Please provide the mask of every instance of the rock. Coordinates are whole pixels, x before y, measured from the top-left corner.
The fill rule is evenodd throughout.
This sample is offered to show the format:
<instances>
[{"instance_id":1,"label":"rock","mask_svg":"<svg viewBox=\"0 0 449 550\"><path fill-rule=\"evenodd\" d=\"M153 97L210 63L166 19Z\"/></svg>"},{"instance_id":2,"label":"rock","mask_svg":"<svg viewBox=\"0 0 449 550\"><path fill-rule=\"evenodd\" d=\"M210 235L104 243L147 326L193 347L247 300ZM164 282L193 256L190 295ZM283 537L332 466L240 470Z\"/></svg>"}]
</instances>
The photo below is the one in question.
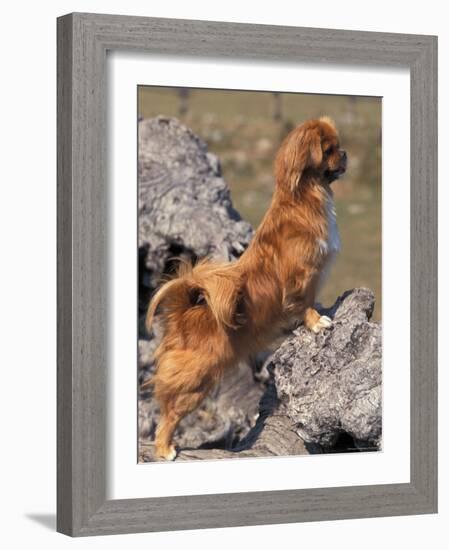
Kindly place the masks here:
<instances>
[{"instance_id":1,"label":"rock","mask_svg":"<svg viewBox=\"0 0 449 550\"><path fill-rule=\"evenodd\" d=\"M260 408L255 425L239 442L233 445L228 445L223 448L218 448L212 444L207 444L199 448L186 448L179 444L180 451L176 459L178 461L184 461L200 459L239 458L298 455L309 454L312 448L307 448L304 442L295 431L293 422L285 415L274 414L273 408L277 402L271 387L263 396L260 404ZM154 461L153 454L154 450L152 441L142 441L140 445L140 454L142 461ZM322 452L317 446L313 452Z\"/></svg>"},{"instance_id":2,"label":"rock","mask_svg":"<svg viewBox=\"0 0 449 550\"><path fill-rule=\"evenodd\" d=\"M218 259L231 261L240 256L249 243L253 232L250 224L244 221L233 207L228 186L222 176L219 162L216 156L208 152L206 144L191 131L174 118L157 117L150 119L144 119L139 122L139 270L141 306L145 308L150 294L159 284L161 276L173 271L173 257L184 257L193 258L209 256Z\"/></svg>"},{"instance_id":3,"label":"rock","mask_svg":"<svg viewBox=\"0 0 449 550\"><path fill-rule=\"evenodd\" d=\"M354 440L354 444L364 448L379 449L381 444L382 420L382 358L381 325L370 321L374 306L374 294L368 289L355 289L342 295L331 309L323 312L334 319L331 329L315 334L301 327L285 340L272 356L268 368L272 370L279 404L277 412L288 416L294 424L296 433L308 444L317 444L325 450L333 449L342 434L347 434Z\"/></svg>"}]
</instances>

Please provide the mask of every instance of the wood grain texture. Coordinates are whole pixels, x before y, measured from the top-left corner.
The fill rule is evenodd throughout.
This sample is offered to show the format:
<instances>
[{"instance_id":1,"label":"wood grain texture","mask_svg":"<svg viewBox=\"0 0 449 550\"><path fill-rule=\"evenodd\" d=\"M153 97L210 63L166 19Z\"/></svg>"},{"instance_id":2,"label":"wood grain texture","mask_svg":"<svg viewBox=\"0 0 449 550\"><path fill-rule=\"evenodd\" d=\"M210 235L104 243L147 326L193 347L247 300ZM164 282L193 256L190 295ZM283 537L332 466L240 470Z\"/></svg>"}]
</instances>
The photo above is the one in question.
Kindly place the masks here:
<instances>
[{"instance_id":1,"label":"wood grain texture","mask_svg":"<svg viewBox=\"0 0 449 550\"><path fill-rule=\"evenodd\" d=\"M58 531L74 536L149 531L218 527L425 513L435 512L437 508L437 358L436 353L437 315L437 149L437 38L429 36L363 32L86 14L71 14L58 19L58 510ZM144 499L106 500L106 468L107 296L107 256L108 234L106 162L106 54L107 50L129 50L170 55L297 62L353 63L410 67L411 74L411 483L403 484Z\"/></svg>"},{"instance_id":2,"label":"wood grain texture","mask_svg":"<svg viewBox=\"0 0 449 550\"><path fill-rule=\"evenodd\" d=\"M416 489L427 496L436 511L437 507L437 413L438 409L437 372L438 305L437 300L438 215L437 208L437 43L435 39L420 54L411 67L411 251L411 472L411 479Z\"/></svg>"},{"instance_id":3,"label":"wood grain texture","mask_svg":"<svg viewBox=\"0 0 449 550\"><path fill-rule=\"evenodd\" d=\"M58 310L57 357L58 368L57 373L57 495L58 506L57 525L58 530L67 533L71 532L73 512L72 471L72 439L71 435L72 417L72 331L72 299L72 258L71 207L72 203L71 182L72 151L71 146L72 108L72 58L71 54L72 40L72 23L71 16L58 20L57 68L58 75L57 82L58 105L57 110L58 157L57 162L57 249L58 253L57 272L57 306Z\"/></svg>"}]
</instances>

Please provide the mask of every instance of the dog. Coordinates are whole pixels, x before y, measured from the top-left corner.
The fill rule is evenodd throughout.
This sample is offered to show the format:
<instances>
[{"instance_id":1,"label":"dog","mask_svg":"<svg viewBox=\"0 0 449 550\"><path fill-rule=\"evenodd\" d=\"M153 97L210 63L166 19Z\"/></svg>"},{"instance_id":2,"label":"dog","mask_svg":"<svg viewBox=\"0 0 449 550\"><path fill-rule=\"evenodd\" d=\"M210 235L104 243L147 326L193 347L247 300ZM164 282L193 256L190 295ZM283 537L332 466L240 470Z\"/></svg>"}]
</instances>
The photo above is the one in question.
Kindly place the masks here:
<instances>
[{"instance_id":1,"label":"dog","mask_svg":"<svg viewBox=\"0 0 449 550\"><path fill-rule=\"evenodd\" d=\"M195 265L181 264L175 277L164 284L152 298L146 315L146 328L150 331L155 313L160 305L163 337L155 353L156 373L144 386L153 385L154 395L160 406L161 417L155 434L155 456L172 461L178 453L172 439L175 429L184 416L195 410L228 369L258 352L266 349L293 323L303 322L313 333L331 327L330 317L320 315L314 308L315 298L340 247L331 183L346 172L347 154L340 147L338 132L332 120L324 117L305 122L289 133L282 143L275 159L275 188L271 204L247 249L237 261L232 263L217 263L203 259Z\"/></svg>"}]
</instances>

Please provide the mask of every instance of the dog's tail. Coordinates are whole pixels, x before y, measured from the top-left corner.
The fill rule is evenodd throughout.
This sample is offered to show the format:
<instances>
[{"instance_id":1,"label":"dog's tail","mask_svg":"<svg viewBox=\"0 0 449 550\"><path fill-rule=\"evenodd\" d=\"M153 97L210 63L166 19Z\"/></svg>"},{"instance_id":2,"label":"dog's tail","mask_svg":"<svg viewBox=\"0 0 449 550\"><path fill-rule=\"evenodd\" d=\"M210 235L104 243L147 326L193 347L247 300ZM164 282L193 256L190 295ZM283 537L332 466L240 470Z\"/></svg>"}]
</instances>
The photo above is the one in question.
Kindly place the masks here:
<instances>
[{"instance_id":1,"label":"dog's tail","mask_svg":"<svg viewBox=\"0 0 449 550\"><path fill-rule=\"evenodd\" d=\"M150 334L155 314L158 307L162 301L168 297L185 284L185 281L181 278L177 278L169 281L164 284L159 289L152 298L147 311L145 322L145 327L149 335ZM146 390L155 384L154 375L149 378L140 385L140 390Z\"/></svg>"},{"instance_id":2,"label":"dog's tail","mask_svg":"<svg viewBox=\"0 0 449 550\"><path fill-rule=\"evenodd\" d=\"M160 303L176 290L187 283L181 278L177 278L171 280L162 285L152 298L146 314L145 325L147 332L150 333L156 311Z\"/></svg>"},{"instance_id":3,"label":"dog's tail","mask_svg":"<svg viewBox=\"0 0 449 550\"><path fill-rule=\"evenodd\" d=\"M217 322L226 327L236 329L241 323L242 316L240 304L241 300L241 277L238 269L235 269L235 264L218 264L204 260L194 266L187 264L180 266L177 277L167 282L156 292L151 301L147 312L145 325L148 332L150 332L156 310L161 303L167 300L171 302L169 308L179 314L193 307L200 306L207 307Z\"/></svg>"}]
</instances>

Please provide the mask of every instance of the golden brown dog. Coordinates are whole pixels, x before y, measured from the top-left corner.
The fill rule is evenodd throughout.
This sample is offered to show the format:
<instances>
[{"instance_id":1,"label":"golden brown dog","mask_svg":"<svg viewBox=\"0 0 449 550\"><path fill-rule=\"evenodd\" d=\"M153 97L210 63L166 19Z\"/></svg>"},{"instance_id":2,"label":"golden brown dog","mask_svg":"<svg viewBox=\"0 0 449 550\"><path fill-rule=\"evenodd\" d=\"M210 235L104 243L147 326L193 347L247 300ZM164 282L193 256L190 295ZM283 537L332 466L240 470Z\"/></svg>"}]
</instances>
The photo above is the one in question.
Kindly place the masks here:
<instances>
[{"instance_id":1,"label":"golden brown dog","mask_svg":"<svg viewBox=\"0 0 449 550\"><path fill-rule=\"evenodd\" d=\"M194 266L181 265L176 277L163 285L154 296L147 312L147 327L149 331L157 306L162 305L163 337L155 356L157 367L154 377L143 385L154 384L154 396L160 404L161 418L156 433L156 456L170 460L177 456L172 436L181 419L196 408L228 369L257 352L266 349L292 321L303 321L306 327L315 332L330 326L332 320L319 314L313 307L317 292L339 247L339 239L330 184L346 170L346 152L340 149L338 134L332 121L324 117L306 122L292 131L283 141L275 161L276 186L271 204L248 248L236 263L220 264L204 260Z\"/></svg>"}]
</instances>

